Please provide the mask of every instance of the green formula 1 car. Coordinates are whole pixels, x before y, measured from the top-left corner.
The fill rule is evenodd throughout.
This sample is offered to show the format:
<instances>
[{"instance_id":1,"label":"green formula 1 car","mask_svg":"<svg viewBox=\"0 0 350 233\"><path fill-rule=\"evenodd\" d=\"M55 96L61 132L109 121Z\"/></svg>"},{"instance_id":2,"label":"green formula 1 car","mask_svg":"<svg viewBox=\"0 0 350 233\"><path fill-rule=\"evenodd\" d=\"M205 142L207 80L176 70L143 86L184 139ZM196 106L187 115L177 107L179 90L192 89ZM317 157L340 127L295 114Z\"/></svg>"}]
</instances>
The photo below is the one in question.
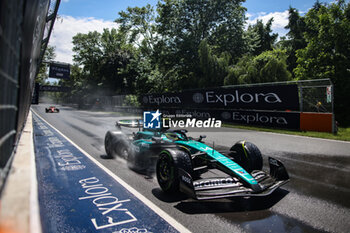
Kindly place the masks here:
<instances>
[{"instance_id":1,"label":"green formula 1 car","mask_svg":"<svg viewBox=\"0 0 350 233\"><path fill-rule=\"evenodd\" d=\"M271 194L272 192L289 181L289 176L284 166L279 160L269 157L268 160L270 169L268 173L262 169L263 165L263 159L260 151L255 145L249 142L241 141L237 142L227 151L218 151L202 142L205 136L194 138L187 136L187 130L173 130L169 129L153 130L142 129L142 120L123 120L116 123L118 130L107 131L105 138L105 149L108 157L114 157L118 155L126 159L130 168L141 171L150 168L152 164L156 164L156 174L158 182L162 190L167 193L182 192L195 199L201 200L239 196L263 196ZM127 134L121 130L121 126L139 128L139 131Z\"/></svg>"}]
</instances>

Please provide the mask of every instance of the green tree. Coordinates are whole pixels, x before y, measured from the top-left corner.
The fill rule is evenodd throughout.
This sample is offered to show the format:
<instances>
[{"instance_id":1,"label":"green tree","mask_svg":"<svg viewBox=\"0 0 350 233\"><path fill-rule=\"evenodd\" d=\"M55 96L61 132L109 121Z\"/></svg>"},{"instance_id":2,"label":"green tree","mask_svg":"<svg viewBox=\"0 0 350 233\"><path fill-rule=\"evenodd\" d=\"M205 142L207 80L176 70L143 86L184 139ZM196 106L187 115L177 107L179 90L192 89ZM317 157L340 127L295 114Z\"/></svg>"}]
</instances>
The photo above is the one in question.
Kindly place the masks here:
<instances>
[{"instance_id":1,"label":"green tree","mask_svg":"<svg viewBox=\"0 0 350 233\"><path fill-rule=\"evenodd\" d=\"M88 96L90 92L86 83L85 79L84 74L82 71L83 69L77 64L75 64L70 66L70 78L68 79L62 79L59 81L59 85L68 87L72 90L69 92L65 92L61 93L61 98L64 102L69 103L78 103L79 107L82 107Z\"/></svg>"},{"instance_id":2,"label":"green tree","mask_svg":"<svg viewBox=\"0 0 350 233\"><path fill-rule=\"evenodd\" d=\"M128 43L136 44L142 53L149 56L153 53L154 45L157 41L155 19L155 13L153 9L149 3L144 7L133 7L135 8L128 7L126 11L119 12L119 17L114 21L120 24L120 31L123 33L128 35Z\"/></svg>"},{"instance_id":3,"label":"green tree","mask_svg":"<svg viewBox=\"0 0 350 233\"><path fill-rule=\"evenodd\" d=\"M248 43L248 51L251 51L252 56L253 55L258 55L265 51L270 50L272 50L278 36L278 34L274 33L272 33L272 28L271 30L273 19L272 17L266 24L265 26L262 20L257 20L256 24L252 25L249 25L246 34L246 43Z\"/></svg>"},{"instance_id":4,"label":"green tree","mask_svg":"<svg viewBox=\"0 0 350 233\"><path fill-rule=\"evenodd\" d=\"M110 30L105 29L101 36L101 47L103 54L100 60L99 69L98 69L101 82L101 88L105 90L109 90L113 93L127 93L132 92L134 88L133 83L135 80L133 76L133 70L129 68L127 73L125 71L134 53L134 49L131 45L126 43L127 39L125 34L123 32L119 32L115 29Z\"/></svg>"},{"instance_id":5,"label":"green tree","mask_svg":"<svg viewBox=\"0 0 350 233\"><path fill-rule=\"evenodd\" d=\"M83 67L81 71L81 76L85 81L86 88L108 95L132 92L134 87L133 83L134 79L133 70L127 67L134 53L134 49L132 45L126 43L127 39L125 33L119 32L115 29L107 30L105 28L102 34L95 31L84 34L80 33L73 37L74 62Z\"/></svg>"},{"instance_id":6,"label":"green tree","mask_svg":"<svg viewBox=\"0 0 350 233\"><path fill-rule=\"evenodd\" d=\"M198 80L197 88L206 87L211 87L220 86L224 84L224 79L228 73L229 63L232 57L226 51L219 57L213 54L212 49L208 44L206 40L204 40L199 44L199 49L200 67L202 72L202 76Z\"/></svg>"},{"instance_id":7,"label":"green tree","mask_svg":"<svg viewBox=\"0 0 350 233\"><path fill-rule=\"evenodd\" d=\"M248 26L248 29L245 31L243 36L245 44L245 50L246 54L248 54L252 55L257 53L256 51L259 49L260 45L260 36L257 30L253 30L252 26Z\"/></svg>"},{"instance_id":8,"label":"green tree","mask_svg":"<svg viewBox=\"0 0 350 233\"><path fill-rule=\"evenodd\" d=\"M350 46L350 3L346 3L342 0L337 1L339 2L328 5L320 4L318 1L313 8L308 11L304 18L306 26L306 31L304 34L307 45L304 49L300 49L296 52L297 60L297 66L294 70L297 79L318 79L327 78L331 79L335 86L335 113L340 123L344 125L350 125L350 77Z\"/></svg>"},{"instance_id":9,"label":"green tree","mask_svg":"<svg viewBox=\"0 0 350 233\"><path fill-rule=\"evenodd\" d=\"M99 83L99 73L98 75L99 62L101 58L103 53L101 49L101 34L96 31L92 32L85 34L79 33L73 37L73 52L76 52L73 56L73 61L80 65L84 67L82 71L86 77L86 84L88 85L97 86Z\"/></svg>"},{"instance_id":10,"label":"green tree","mask_svg":"<svg viewBox=\"0 0 350 233\"><path fill-rule=\"evenodd\" d=\"M266 51L257 56L247 55L243 56L234 67L230 68L227 76L225 79L225 85L247 84L256 83L276 82L283 81L287 81L291 80L291 74L287 69L286 60L287 56L285 50L273 50L271 51Z\"/></svg>"},{"instance_id":11,"label":"green tree","mask_svg":"<svg viewBox=\"0 0 350 233\"><path fill-rule=\"evenodd\" d=\"M298 10L294 8L290 7L289 10L289 18L288 16L289 21L288 25L284 28L289 29L289 30L287 34L288 39L281 39L283 42L283 46L286 50L287 48L288 57L287 59L288 69L291 73L296 68L297 64L297 62L296 51L300 49L305 48L307 44L304 37L304 32L306 32L306 26L304 20L304 18L300 16Z\"/></svg>"},{"instance_id":12,"label":"green tree","mask_svg":"<svg viewBox=\"0 0 350 233\"><path fill-rule=\"evenodd\" d=\"M176 75L179 75L180 84L179 88L187 88L196 87L197 83L196 79L202 76L202 70L200 66L199 47L201 42L205 39L212 49L213 54L219 55L225 52L230 53L232 60L237 60L244 52L243 31L245 19L245 8L241 6L242 0L224 0L218 1L202 0L198 1L188 0L167 0L158 3L158 16L156 20L158 24L158 33L161 38L156 48L157 63L160 65L160 69L166 71L177 69Z\"/></svg>"},{"instance_id":13,"label":"green tree","mask_svg":"<svg viewBox=\"0 0 350 233\"><path fill-rule=\"evenodd\" d=\"M160 71L156 59L158 58L155 54L158 37L156 32L155 13L152 7L148 4L144 7L133 7L135 8L128 7L126 11L119 12L119 17L114 21L120 24L120 31L126 35L128 43L135 45L134 55L124 72L126 74L133 72L132 78L130 77L126 80L131 80L135 90L134 91L139 94L143 93L162 92L167 90L167 88L172 86L168 79L166 73L170 72L166 70ZM165 74L163 77L162 73Z\"/></svg>"},{"instance_id":14,"label":"green tree","mask_svg":"<svg viewBox=\"0 0 350 233\"><path fill-rule=\"evenodd\" d=\"M43 61L40 66L39 71L39 72L36 78L36 82L40 83L41 85L45 85L47 82L48 75L49 63L53 61L54 60L56 56L55 51L55 47L53 46L48 45L46 49L44 54Z\"/></svg>"}]
</instances>

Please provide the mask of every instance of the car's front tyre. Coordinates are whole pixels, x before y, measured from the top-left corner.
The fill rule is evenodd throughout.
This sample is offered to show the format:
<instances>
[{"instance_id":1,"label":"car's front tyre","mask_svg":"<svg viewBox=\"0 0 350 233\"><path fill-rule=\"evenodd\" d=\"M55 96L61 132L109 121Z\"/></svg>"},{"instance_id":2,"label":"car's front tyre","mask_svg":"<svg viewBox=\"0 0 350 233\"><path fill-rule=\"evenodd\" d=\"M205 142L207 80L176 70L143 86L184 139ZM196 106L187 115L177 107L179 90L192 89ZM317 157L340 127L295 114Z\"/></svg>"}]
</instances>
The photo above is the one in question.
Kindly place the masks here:
<instances>
[{"instance_id":1,"label":"car's front tyre","mask_svg":"<svg viewBox=\"0 0 350 233\"><path fill-rule=\"evenodd\" d=\"M193 172L191 161L189 154L184 151L176 149L164 149L160 154L158 158L156 168L156 172L158 183L162 190L166 193L174 193L179 192L180 179L179 176L179 169L182 169L191 175Z\"/></svg>"},{"instance_id":2,"label":"car's front tyre","mask_svg":"<svg viewBox=\"0 0 350 233\"><path fill-rule=\"evenodd\" d=\"M234 152L232 156L233 157L235 162L239 164L242 167L249 173L254 170L261 170L263 166L263 160L262 155L260 151L256 145L252 143L244 141L239 141L233 145L230 150Z\"/></svg>"}]
</instances>

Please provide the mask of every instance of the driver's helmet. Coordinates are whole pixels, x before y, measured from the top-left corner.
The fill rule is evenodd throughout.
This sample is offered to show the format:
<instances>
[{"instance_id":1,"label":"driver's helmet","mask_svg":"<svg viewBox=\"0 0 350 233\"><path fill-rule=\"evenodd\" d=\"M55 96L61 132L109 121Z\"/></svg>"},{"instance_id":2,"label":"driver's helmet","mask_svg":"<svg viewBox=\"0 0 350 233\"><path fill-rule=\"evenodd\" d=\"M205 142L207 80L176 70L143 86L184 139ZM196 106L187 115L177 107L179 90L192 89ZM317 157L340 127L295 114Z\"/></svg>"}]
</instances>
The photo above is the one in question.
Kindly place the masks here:
<instances>
[{"instance_id":1,"label":"driver's helmet","mask_svg":"<svg viewBox=\"0 0 350 233\"><path fill-rule=\"evenodd\" d=\"M169 132L165 133L165 136L169 139L175 141L180 140L184 140L183 136L177 133L173 132Z\"/></svg>"}]
</instances>

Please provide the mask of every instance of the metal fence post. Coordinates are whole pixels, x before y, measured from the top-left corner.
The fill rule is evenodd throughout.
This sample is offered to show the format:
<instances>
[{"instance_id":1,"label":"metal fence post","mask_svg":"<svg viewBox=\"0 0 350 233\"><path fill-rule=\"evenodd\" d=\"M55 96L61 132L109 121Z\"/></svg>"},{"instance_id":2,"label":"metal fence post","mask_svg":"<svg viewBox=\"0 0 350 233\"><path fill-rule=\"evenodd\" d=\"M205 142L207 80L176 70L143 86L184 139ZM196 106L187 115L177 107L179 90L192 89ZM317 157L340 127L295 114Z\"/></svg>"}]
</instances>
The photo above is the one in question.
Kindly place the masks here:
<instances>
[{"instance_id":1,"label":"metal fence post","mask_svg":"<svg viewBox=\"0 0 350 233\"><path fill-rule=\"evenodd\" d=\"M299 100L300 102L299 101L300 108L300 112L303 112L303 88L298 82L299 90Z\"/></svg>"}]
</instances>

